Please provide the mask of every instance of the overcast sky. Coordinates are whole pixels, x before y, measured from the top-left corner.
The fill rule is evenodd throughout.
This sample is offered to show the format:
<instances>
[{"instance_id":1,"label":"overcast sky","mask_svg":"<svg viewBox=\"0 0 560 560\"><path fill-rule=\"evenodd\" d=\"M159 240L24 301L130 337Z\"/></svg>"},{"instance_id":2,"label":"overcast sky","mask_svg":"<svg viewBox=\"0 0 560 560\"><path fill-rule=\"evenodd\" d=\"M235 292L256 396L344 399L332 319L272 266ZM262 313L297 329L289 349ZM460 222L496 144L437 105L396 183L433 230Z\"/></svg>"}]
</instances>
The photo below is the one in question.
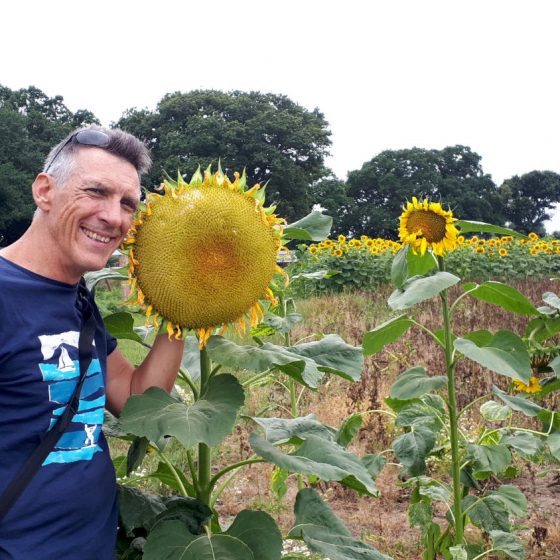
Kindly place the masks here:
<instances>
[{"instance_id":1,"label":"overcast sky","mask_svg":"<svg viewBox=\"0 0 560 560\"><path fill-rule=\"evenodd\" d=\"M482 167L498 184L510 176L538 169L560 172L560 34L558 30L560 3L556 0L335 0L220 0L190 1L100 0L88 4L74 0L30 0L3 4L0 25L0 84L15 89L36 85L49 96L62 95L70 110L91 109L105 125L118 119L126 108L153 108L166 93L204 88L282 93L309 109L317 107L324 113L332 132L331 157L326 162L341 179L383 150L416 147L440 149L455 144L467 145L482 156ZM560 211L551 227L560 230Z\"/></svg>"}]
</instances>

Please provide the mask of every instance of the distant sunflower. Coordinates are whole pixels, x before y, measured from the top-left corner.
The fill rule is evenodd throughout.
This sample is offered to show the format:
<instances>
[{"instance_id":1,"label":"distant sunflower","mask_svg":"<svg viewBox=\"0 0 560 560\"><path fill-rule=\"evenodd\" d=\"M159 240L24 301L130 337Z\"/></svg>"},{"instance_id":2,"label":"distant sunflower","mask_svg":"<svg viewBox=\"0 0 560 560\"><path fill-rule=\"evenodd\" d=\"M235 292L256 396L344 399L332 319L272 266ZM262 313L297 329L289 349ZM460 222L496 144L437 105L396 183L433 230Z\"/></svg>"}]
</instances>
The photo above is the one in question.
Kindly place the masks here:
<instances>
[{"instance_id":1,"label":"distant sunflower","mask_svg":"<svg viewBox=\"0 0 560 560\"><path fill-rule=\"evenodd\" d=\"M415 196L406 204L400 217L399 235L402 243L411 245L414 252L418 251L423 255L429 247L436 255L441 256L447 251L451 251L458 246L458 232L453 223L455 219L451 211L445 211L439 203L431 202L425 199L419 202Z\"/></svg>"},{"instance_id":2,"label":"distant sunflower","mask_svg":"<svg viewBox=\"0 0 560 560\"><path fill-rule=\"evenodd\" d=\"M259 299L275 300L269 285L276 272L284 274L277 264L284 222L273 213L273 209L263 208L264 196L259 184L246 191L246 177L236 173L233 183L220 170L212 175L210 167L203 176L198 170L188 184L180 175L177 181L166 180L159 188L164 194L147 194L145 207L140 211L123 245L129 256L129 278L132 295L145 311L148 322L158 327L160 318L167 319L169 336L181 337L183 330L195 329L202 348L215 327L221 327L223 332L231 323L237 332L244 332L247 324L256 325L263 315Z\"/></svg>"},{"instance_id":3,"label":"distant sunflower","mask_svg":"<svg viewBox=\"0 0 560 560\"><path fill-rule=\"evenodd\" d=\"M499 250L499 254L502 258L503 257L508 255L508 251L504 248L500 248Z\"/></svg>"},{"instance_id":4,"label":"distant sunflower","mask_svg":"<svg viewBox=\"0 0 560 560\"><path fill-rule=\"evenodd\" d=\"M537 377L531 376L530 380L528 385L522 381L518 379L514 379L513 382L514 388L516 391L528 393L535 393L539 392L542 388L539 381Z\"/></svg>"}]
</instances>

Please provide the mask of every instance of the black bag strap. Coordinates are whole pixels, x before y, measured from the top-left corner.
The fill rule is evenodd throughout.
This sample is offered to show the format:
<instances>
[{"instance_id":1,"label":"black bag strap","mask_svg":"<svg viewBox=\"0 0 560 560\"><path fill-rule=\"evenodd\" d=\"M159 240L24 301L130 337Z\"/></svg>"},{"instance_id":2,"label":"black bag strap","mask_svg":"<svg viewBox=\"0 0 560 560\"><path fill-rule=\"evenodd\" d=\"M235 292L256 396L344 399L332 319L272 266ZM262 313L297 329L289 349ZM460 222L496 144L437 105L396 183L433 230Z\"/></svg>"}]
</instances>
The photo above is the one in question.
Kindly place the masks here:
<instances>
[{"instance_id":1,"label":"black bag strap","mask_svg":"<svg viewBox=\"0 0 560 560\"><path fill-rule=\"evenodd\" d=\"M92 360L92 344L96 328L96 323L83 278L78 287L78 295L82 310L82 323L78 342L80 374L79 380L65 410L51 429L45 433L37 447L28 458L20 470L0 497L0 523L15 503L67 428L78 410L81 390L85 379L87 370Z\"/></svg>"}]
</instances>

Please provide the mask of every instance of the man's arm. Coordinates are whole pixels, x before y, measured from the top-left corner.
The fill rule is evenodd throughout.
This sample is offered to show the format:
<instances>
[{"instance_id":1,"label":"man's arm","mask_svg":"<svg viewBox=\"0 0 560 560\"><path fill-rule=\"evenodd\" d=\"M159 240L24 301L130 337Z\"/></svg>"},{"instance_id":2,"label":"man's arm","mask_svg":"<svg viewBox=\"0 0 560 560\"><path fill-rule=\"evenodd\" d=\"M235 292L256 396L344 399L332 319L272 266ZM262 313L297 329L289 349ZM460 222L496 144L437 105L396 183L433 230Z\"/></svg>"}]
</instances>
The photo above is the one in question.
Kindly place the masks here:
<instances>
[{"instance_id":1,"label":"man's arm","mask_svg":"<svg viewBox=\"0 0 560 560\"><path fill-rule=\"evenodd\" d=\"M183 353L184 340L169 339L167 334L157 336L152 348L141 364L136 368L126 359L117 347L107 358L107 382L106 386L107 402L106 407L112 413L118 416L129 396L143 392L150 387L156 386L170 392L173 387L180 365Z\"/></svg>"}]
</instances>

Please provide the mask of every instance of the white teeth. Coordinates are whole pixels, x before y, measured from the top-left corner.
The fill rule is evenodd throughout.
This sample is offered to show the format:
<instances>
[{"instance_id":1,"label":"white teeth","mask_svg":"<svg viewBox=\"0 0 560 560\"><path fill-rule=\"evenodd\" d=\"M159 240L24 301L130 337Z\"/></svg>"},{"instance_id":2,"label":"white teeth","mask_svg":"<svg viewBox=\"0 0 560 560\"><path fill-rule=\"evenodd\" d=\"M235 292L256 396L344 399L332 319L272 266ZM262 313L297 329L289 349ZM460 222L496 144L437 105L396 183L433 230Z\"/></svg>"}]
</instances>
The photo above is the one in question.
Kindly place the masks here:
<instances>
[{"instance_id":1,"label":"white teeth","mask_svg":"<svg viewBox=\"0 0 560 560\"><path fill-rule=\"evenodd\" d=\"M96 233L91 231L84 228L82 228L82 230L85 234L85 235L91 239L104 243L109 243L109 242L111 238L109 237L102 236Z\"/></svg>"}]
</instances>

